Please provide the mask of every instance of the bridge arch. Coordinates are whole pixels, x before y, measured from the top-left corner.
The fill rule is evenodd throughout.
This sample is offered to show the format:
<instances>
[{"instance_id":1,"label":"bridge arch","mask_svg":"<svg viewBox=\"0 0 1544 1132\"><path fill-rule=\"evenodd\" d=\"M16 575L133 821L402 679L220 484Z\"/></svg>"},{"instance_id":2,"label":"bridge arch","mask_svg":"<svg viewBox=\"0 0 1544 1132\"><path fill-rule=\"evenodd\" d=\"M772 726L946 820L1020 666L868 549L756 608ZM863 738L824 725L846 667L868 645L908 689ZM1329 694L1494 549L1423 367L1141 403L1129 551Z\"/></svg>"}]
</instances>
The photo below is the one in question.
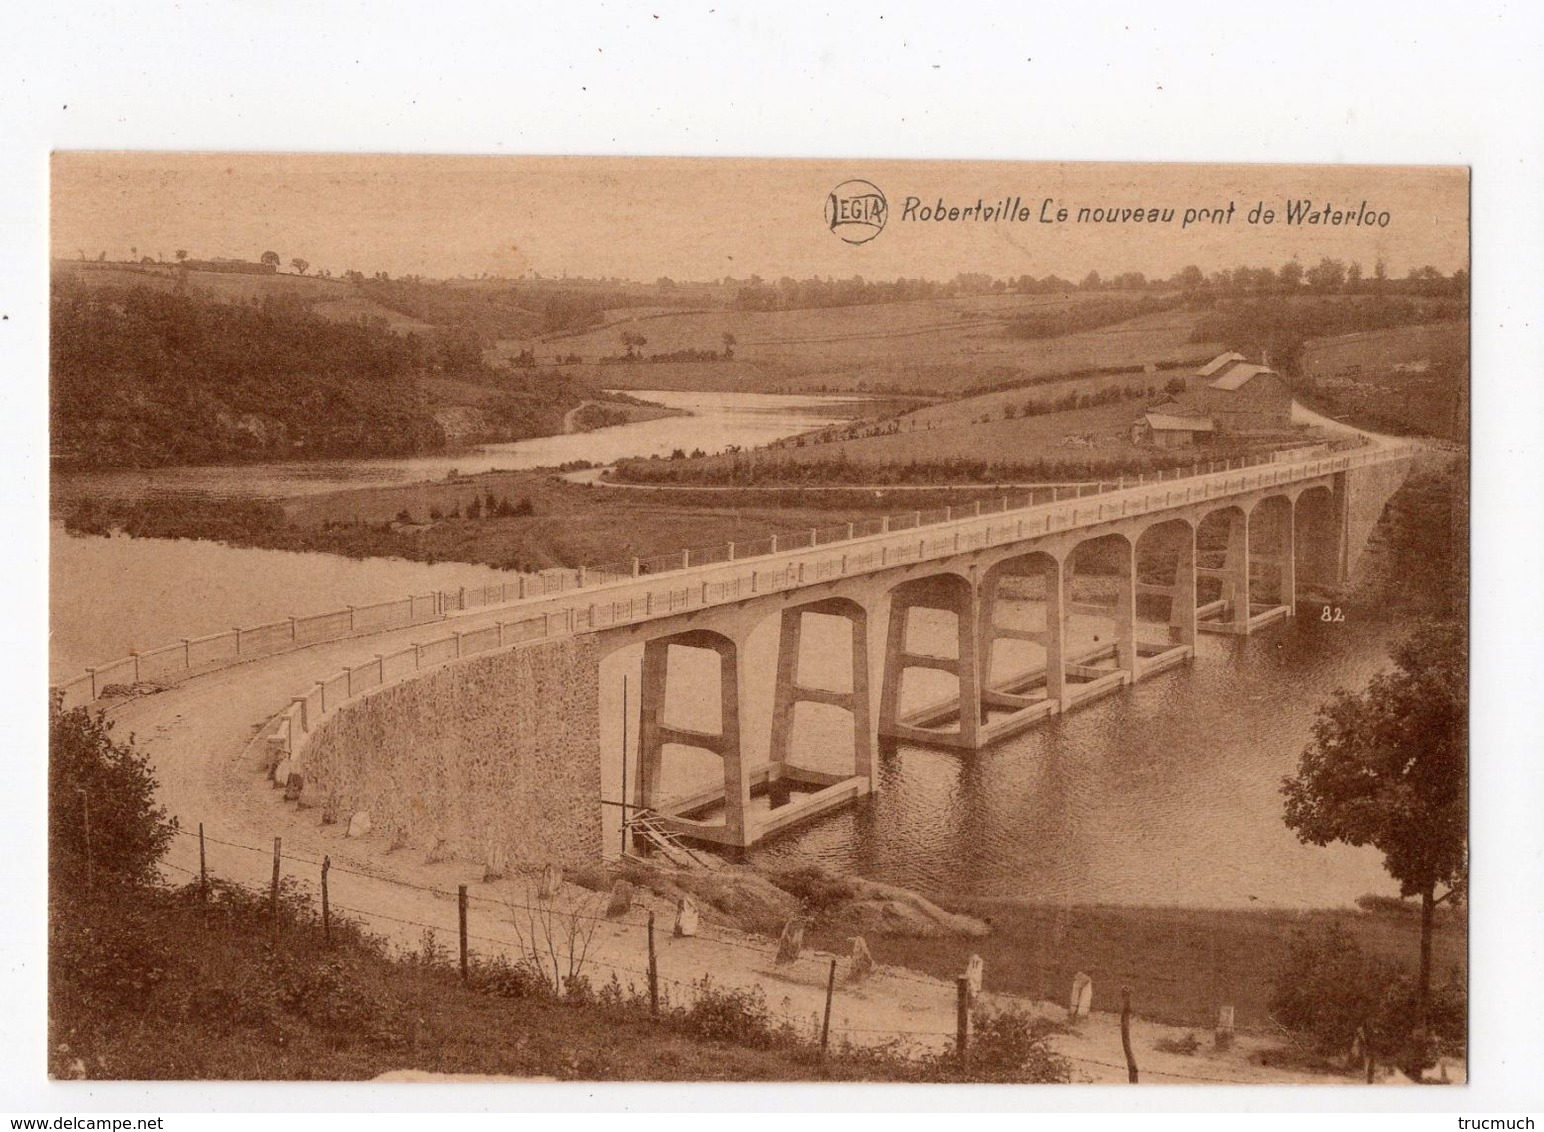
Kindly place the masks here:
<instances>
[{"instance_id":1,"label":"bridge arch","mask_svg":"<svg viewBox=\"0 0 1544 1132\"><path fill-rule=\"evenodd\" d=\"M1137 650L1142 659L1162 657L1174 646L1194 647L1196 632L1196 524L1184 517L1175 517L1147 525L1137 537L1134 554L1136 580ZM1167 627L1160 635L1151 628L1154 624Z\"/></svg>"},{"instance_id":2,"label":"bridge arch","mask_svg":"<svg viewBox=\"0 0 1544 1132\"><path fill-rule=\"evenodd\" d=\"M789 804L791 791L801 786L829 787L849 775L795 762L802 705L808 713L847 714L852 738L851 777L864 779L865 789L870 788L874 776L877 739L872 723L868 648L869 610L856 599L836 596L786 607L781 611L769 750L768 794L773 811ZM846 623L849 644L846 677L827 681L847 685L843 689L810 682L803 664L807 618ZM824 636L829 640L832 626L826 624ZM834 648L825 655L834 661Z\"/></svg>"},{"instance_id":3,"label":"bridge arch","mask_svg":"<svg viewBox=\"0 0 1544 1132\"><path fill-rule=\"evenodd\" d=\"M1248 538L1250 575L1249 590L1251 625L1257 616L1285 609L1287 617L1292 615L1296 601L1295 528L1294 504L1290 496L1285 493L1267 495L1257 500L1250 509Z\"/></svg>"},{"instance_id":4,"label":"bridge arch","mask_svg":"<svg viewBox=\"0 0 1544 1132\"><path fill-rule=\"evenodd\" d=\"M982 573L979 585L980 699L985 729L980 739L986 743L1012 733L1058 710L1064 692L1066 615L1062 559L1047 547L1000 558Z\"/></svg>"},{"instance_id":5,"label":"bridge arch","mask_svg":"<svg viewBox=\"0 0 1544 1132\"><path fill-rule=\"evenodd\" d=\"M1293 508L1295 536L1294 560L1298 586L1320 591L1333 590L1338 584L1342 575L1341 564L1341 500L1339 494L1329 486L1320 484L1305 488L1296 497Z\"/></svg>"},{"instance_id":6,"label":"bridge arch","mask_svg":"<svg viewBox=\"0 0 1544 1132\"><path fill-rule=\"evenodd\" d=\"M740 647L730 636L708 629L692 629L650 639L644 644L639 713L638 767L631 804L638 810L666 813L702 839L732 844L746 844L751 779L744 773L740 711ZM718 659L718 689L716 722L703 721L697 727L666 721L672 650L694 650L715 654ZM663 791L667 750L670 746L709 752L721 759L723 789L666 801ZM704 813L721 805L723 813L720 822L705 821Z\"/></svg>"},{"instance_id":7,"label":"bridge arch","mask_svg":"<svg viewBox=\"0 0 1544 1132\"><path fill-rule=\"evenodd\" d=\"M1115 670L1134 680L1138 671L1135 631L1135 558L1136 540L1124 531L1110 531L1076 541L1066 557L1063 568L1069 636L1077 653L1077 660L1069 664L1069 675L1075 679L1098 680Z\"/></svg>"},{"instance_id":8,"label":"bridge arch","mask_svg":"<svg viewBox=\"0 0 1544 1132\"><path fill-rule=\"evenodd\" d=\"M970 749L977 747L980 721L980 666L977 632L980 609L977 585L954 569L910 577L889 589L889 615L880 702L880 735L892 738ZM938 697L939 683L936 677L921 691L934 697L926 706L903 713L908 671L937 672L954 678L954 694ZM935 651L944 636L954 637L953 656ZM946 731L937 725L956 720L956 728ZM953 620L940 625L939 613ZM923 610L922 619L913 615Z\"/></svg>"},{"instance_id":9,"label":"bridge arch","mask_svg":"<svg viewBox=\"0 0 1544 1132\"><path fill-rule=\"evenodd\" d=\"M1198 628L1215 632L1244 634L1247 630L1249 614L1249 513L1245 506L1235 503L1206 510L1197 521L1195 532L1196 558L1196 603Z\"/></svg>"}]
</instances>

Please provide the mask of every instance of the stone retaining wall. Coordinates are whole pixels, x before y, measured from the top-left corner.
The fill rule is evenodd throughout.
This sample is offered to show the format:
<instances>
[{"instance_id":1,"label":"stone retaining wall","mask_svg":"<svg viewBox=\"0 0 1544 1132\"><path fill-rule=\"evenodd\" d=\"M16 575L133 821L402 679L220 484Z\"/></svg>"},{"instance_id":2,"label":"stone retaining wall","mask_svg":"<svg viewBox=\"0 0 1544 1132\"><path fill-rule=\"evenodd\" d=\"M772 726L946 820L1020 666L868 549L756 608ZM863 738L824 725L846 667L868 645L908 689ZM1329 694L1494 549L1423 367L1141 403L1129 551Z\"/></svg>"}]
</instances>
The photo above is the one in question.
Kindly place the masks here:
<instances>
[{"instance_id":1,"label":"stone retaining wall","mask_svg":"<svg viewBox=\"0 0 1544 1132\"><path fill-rule=\"evenodd\" d=\"M430 674L391 686L342 708L312 735L305 757L305 801L322 808L326 819L347 823L355 812L368 811L373 836L389 844L491 863L598 860L601 850L598 690L599 660L593 636L544 643L454 663Z\"/></svg>"}]
</instances>

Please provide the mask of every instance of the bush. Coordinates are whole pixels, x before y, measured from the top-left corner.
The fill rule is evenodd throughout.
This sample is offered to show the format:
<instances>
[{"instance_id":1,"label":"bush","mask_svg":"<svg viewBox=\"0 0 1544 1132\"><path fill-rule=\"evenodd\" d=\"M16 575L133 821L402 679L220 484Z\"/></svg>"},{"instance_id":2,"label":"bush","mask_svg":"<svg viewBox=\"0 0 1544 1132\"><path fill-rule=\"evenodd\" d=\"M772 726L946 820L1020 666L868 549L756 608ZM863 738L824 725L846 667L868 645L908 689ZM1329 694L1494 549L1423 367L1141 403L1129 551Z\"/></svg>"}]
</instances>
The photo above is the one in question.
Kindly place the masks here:
<instances>
[{"instance_id":1,"label":"bush","mask_svg":"<svg viewBox=\"0 0 1544 1132\"><path fill-rule=\"evenodd\" d=\"M1341 925L1333 924L1318 934L1299 933L1291 944L1288 956L1275 982L1269 1006L1272 1015L1286 1028L1309 1038L1322 1054L1338 1056L1350 1052L1359 1030L1368 1031L1379 1012L1383 993L1398 979L1399 971L1393 964L1367 957L1355 940Z\"/></svg>"},{"instance_id":2,"label":"bush","mask_svg":"<svg viewBox=\"0 0 1544 1132\"><path fill-rule=\"evenodd\" d=\"M1334 1058L1348 1055L1361 1037L1365 1053L1378 1061L1398 1064L1411 1077L1433 1064L1438 1047L1457 1054L1466 1044L1467 993L1458 971L1451 974L1446 985L1433 991L1426 1032L1421 1030L1417 990L1409 972L1395 962L1366 954L1342 926L1334 924L1315 935L1300 933L1292 944L1285 964L1278 975L1269 1005L1273 1017L1290 1030L1309 1038L1320 1053Z\"/></svg>"},{"instance_id":3,"label":"bush","mask_svg":"<svg viewBox=\"0 0 1544 1132\"><path fill-rule=\"evenodd\" d=\"M116 742L111 735L112 725L99 710L93 714L88 708L64 709L62 693L55 691L49 701L49 827L51 880L70 886L85 879L88 862L94 877L132 883L148 881L173 834L164 809L154 803L156 784L146 757L134 749L132 735L127 743Z\"/></svg>"},{"instance_id":4,"label":"bush","mask_svg":"<svg viewBox=\"0 0 1544 1132\"><path fill-rule=\"evenodd\" d=\"M715 986L707 975L692 984L695 1000L680 1016L680 1026L684 1032L704 1040L731 1042L753 1048L767 1048L777 1040L780 1031L773 1023L763 990L758 986L751 989Z\"/></svg>"},{"instance_id":5,"label":"bush","mask_svg":"<svg viewBox=\"0 0 1544 1132\"><path fill-rule=\"evenodd\" d=\"M973 1016L974 1031L967 1068L967 1078L974 1081L1054 1083L1070 1081L1070 1067L1067 1061L1052 1051L1047 1039L1053 1027L1047 1020L1034 1018L1016 1007L997 1009L978 1007Z\"/></svg>"}]
</instances>

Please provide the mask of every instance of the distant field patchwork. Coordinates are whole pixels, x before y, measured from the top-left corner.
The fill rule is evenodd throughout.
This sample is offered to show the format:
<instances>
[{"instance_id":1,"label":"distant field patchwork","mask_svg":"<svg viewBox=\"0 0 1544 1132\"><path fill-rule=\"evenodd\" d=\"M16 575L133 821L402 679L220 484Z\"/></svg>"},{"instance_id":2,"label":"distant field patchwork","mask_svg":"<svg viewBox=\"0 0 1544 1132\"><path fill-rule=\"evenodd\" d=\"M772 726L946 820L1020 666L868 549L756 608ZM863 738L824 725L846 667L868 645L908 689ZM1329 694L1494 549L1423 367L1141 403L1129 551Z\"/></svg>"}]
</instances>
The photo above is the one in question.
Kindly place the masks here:
<instances>
[{"instance_id":1,"label":"distant field patchwork","mask_svg":"<svg viewBox=\"0 0 1544 1132\"><path fill-rule=\"evenodd\" d=\"M1109 296L1078 293L1071 296L1006 295L792 311L640 313L597 330L558 339L502 342L498 352L506 357L530 348L547 364L559 354L581 356L585 375L603 386L628 389L803 391L893 388L909 392L950 394L969 388L1094 367L1131 366L1198 360L1221 347L1189 341L1200 315L1184 310L1160 311L1093 330L1046 339L1012 337L1008 325L1014 316ZM725 334L734 336L734 361L595 365L599 357L623 354L623 333L646 337L642 355L695 350L723 351Z\"/></svg>"}]
</instances>

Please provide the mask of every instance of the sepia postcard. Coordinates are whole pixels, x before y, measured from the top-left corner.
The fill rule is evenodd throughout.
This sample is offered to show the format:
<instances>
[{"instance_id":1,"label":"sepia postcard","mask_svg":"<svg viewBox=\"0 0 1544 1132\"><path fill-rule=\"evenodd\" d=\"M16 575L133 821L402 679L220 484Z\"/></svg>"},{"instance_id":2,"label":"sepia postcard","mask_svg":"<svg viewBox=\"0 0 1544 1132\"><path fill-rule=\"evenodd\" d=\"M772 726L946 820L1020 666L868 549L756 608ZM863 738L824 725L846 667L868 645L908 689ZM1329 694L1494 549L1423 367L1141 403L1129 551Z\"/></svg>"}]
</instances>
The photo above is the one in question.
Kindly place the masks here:
<instances>
[{"instance_id":1,"label":"sepia postcard","mask_svg":"<svg viewBox=\"0 0 1544 1132\"><path fill-rule=\"evenodd\" d=\"M1402 1086L1468 1081L1469 170L1459 167L60 151L52 157L49 298L50 593L48 1074L58 1080L689 1081Z\"/></svg>"}]
</instances>

